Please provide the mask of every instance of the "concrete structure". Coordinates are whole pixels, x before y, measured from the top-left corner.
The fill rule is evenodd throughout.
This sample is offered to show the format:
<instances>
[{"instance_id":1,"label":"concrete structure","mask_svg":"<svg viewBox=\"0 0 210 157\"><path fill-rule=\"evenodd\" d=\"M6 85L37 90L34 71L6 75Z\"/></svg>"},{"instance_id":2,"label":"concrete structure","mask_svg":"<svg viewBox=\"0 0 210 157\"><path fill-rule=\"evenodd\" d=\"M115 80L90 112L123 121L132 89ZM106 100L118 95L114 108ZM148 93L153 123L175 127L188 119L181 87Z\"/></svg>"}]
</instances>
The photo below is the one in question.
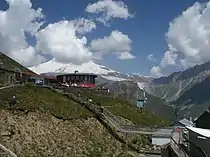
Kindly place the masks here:
<instances>
[{"instance_id":1,"label":"concrete structure","mask_svg":"<svg viewBox=\"0 0 210 157\"><path fill-rule=\"evenodd\" d=\"M189 131L189 142L190 140L189 148L190 156L201 157L199 156L204 156L203 152L204 154L205 152L207 156L210 156L210 130L206 129L197 128L193 127L186 127Z\"/></svg>"},{"instance_id":2,"label":"concrete structure","mask_svg":"<svg viewBox=\"0 0 210 157\"><path fill-rule=\"evenodd\" d=\"M160 130L153 134L152 137L152 144L155 145L162 146L167 144L171 142L170 141L173 129L160 129Z\"/></svg>"},{"instance_id":3,"label":"concrete structure","mask_svg":"<svg viewBox=\"0 0 210 157\"><path fill-rule=\"evenodd\" d=\"M71 86L88 87L95 87L95 79L97 76L98 75L87 73L78 73L78 71L75 71L75 73L70 73L56 76L58 82L65 84L67 84Z\"/></svg>"}]
</instances>

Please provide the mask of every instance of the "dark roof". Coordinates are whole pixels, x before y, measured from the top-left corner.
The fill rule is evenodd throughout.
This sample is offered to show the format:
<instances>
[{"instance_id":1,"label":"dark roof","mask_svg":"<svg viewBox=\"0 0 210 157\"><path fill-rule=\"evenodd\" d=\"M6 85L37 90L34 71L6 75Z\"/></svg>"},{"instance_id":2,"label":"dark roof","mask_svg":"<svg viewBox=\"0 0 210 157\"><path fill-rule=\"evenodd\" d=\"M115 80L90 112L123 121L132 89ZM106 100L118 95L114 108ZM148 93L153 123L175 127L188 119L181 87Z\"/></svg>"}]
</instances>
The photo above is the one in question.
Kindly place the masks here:
<instances>
[{"instance_id":1,"label":"dark roof","mask_svg":"<svg viewBox=\"0 0 210 157\"><path fill-rule=\"evenodd\" d=\"M210 113L209 110L207 110L201 114L194 122L195 122L201 118L202 117L206 115L209 115L210 117Z\"/></svg>"},{"instance_id":2,"label":"dark roof","mask_svg":"<svg viewBox=\"0 0 210 157\"><path fill-rule=\"evenodd\" d=\"M67 74L56 75L59 76L64 76L75 75L79 75L80 77L80 75L93 76L97 77L97 75L92 73L65 73Z\"/></svg>"}]
</instances>

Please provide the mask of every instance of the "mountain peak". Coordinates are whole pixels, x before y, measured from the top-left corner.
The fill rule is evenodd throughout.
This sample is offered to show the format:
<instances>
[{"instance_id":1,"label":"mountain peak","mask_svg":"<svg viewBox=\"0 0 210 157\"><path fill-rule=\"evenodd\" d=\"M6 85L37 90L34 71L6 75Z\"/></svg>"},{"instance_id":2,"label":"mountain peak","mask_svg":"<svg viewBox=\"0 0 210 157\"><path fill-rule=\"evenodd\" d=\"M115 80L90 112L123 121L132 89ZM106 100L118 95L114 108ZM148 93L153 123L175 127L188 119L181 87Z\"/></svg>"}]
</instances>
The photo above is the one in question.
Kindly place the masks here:
<instances>
[{"instance_id":1,"label":"mountain peak","mask_svg":"<svg viewBox=\"0 0 210 157\"><path fill-rule=\"evenodd\" d=\"M72 73L76 70L80 71L78 72L87 73L102 74L106 74L114 72L117 72L113 70L104 66L97 64L93 61L90 61L86 63L84 63L80 65L75 65L71 63L66 64L64 63L60 63L54 60L50 60L37 66L31 67L29 69L36 72L40 74L41 73L51 72L64 73Z\"/></svg>"}]
</instances>

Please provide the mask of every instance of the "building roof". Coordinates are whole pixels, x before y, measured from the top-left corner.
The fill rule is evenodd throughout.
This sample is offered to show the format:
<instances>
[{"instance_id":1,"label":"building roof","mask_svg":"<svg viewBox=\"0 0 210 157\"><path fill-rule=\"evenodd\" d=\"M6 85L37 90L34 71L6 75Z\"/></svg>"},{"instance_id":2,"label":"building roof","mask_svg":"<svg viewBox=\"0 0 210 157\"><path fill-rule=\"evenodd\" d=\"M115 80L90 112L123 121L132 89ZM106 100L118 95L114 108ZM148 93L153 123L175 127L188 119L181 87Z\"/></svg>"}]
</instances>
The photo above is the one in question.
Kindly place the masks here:
<instances>
[{"instance_id":1,"label":"building roof","mask_svg":"<svg viewBox=\"0 0 210 157\"><path fill-rule=\"evenodd\" d=\"M82 75L93 76L97 77L97 75L92 73L68 73L59 75L56 76L61 76L74 75Z\"/></svg>"},{"instance_id":2,"label":"building roof","mask_svg":"<svg viewBox=\"0 0 210 157\"><path fill-rule=\"evenodd\" d=\"M208 129L204 129L200 128L192 127L187 126L186 128L189 130L199 134L205 137L208 137L209 139L210 135L210 130Z\"/></svg>"},{"instance_id":3,"label":"building roof","mask_svg":"<svg viewBox=\"0 0 210 157\"><path fill-rule=\"evenodd\" d=\"M30 76L42 78L53 79L54 79L55 81L56 77L44 75L40 75L33 73L27 72L23 72L21 73L29 76Z\"/></svg>"},{"instance_id":4,"label":"building roof","mask_svg":"<svg viewBox=\"0 0 210 157\"><path fill-rule=\"evenodd\" d=\"M194 125L193 122L190 121L184 118L185 119L182 119L178 122L185 126L193 126Z\"/></svg>"},{"instance_id":5,"label":"building roof","mask_svg":"<svg viewBox=\"0 0 210 157\"><path fill-rule=\"evenodd\" d=\"M162 129L158 130L158 131L154 133L152 137L164 137L162 138L167 137L171 137L173 129Z\"/></svg>"},{"instance_id":6,"label":"building roof","mask_svg":"<svg viewBox=\"0 0 210 157\"><path fill-rule=\"evenodd\" d=\"M195 123L197 120L198 120L202 117L208 115L210 115L210 114L209 110L206 110L206 111L202 113L199 117L194 120Z\"/></svg>"}]
</instances>

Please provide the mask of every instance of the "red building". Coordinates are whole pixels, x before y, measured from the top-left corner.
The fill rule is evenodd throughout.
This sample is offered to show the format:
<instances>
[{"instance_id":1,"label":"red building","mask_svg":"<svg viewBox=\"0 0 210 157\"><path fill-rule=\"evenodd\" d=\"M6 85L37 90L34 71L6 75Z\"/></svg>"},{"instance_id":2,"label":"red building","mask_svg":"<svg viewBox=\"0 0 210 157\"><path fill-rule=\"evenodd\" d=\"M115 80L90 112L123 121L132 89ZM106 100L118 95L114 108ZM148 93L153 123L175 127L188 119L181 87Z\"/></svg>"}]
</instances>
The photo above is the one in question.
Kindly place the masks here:
<instances>
[{"instance_id":1,"label":"red building","mask_svg":"<svg viewBox=\"0 0 210 157\"><path fill-rule=\"evenodd\" d=\"M95 79L97 76L98 75L87 73L77 73L75 70L75 73L71 73L60 75L59 75L56 77L58 82L64 84L68 84L70 86L89 87L87 88L95 87Z\"/></svg>"}]
</instances>

